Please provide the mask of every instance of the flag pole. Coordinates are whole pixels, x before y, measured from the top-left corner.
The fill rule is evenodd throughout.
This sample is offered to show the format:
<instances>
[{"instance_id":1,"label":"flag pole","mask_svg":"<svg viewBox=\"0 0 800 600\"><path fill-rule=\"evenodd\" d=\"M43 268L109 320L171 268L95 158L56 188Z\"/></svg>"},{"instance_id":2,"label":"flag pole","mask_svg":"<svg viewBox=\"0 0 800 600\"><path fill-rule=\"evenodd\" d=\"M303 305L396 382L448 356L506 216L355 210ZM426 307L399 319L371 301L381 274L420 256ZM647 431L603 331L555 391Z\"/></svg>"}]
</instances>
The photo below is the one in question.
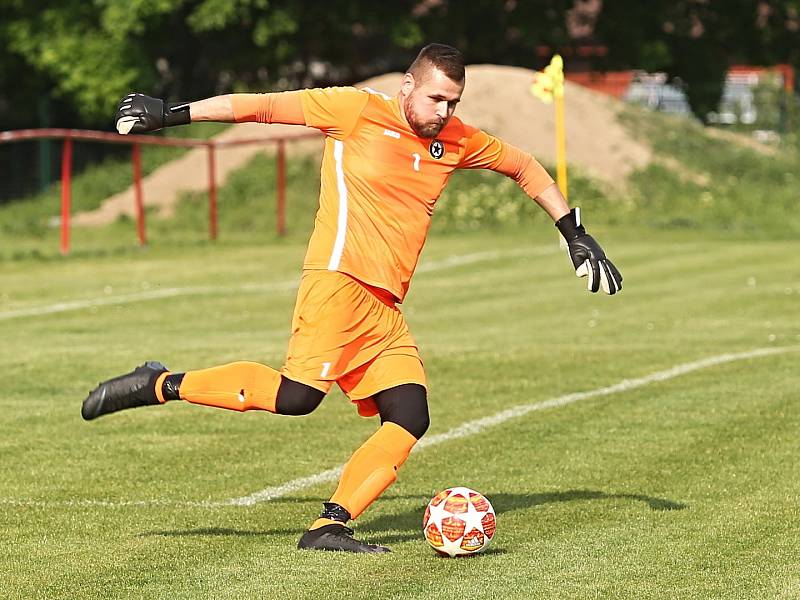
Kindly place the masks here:
<instances>
[{"instance_id":1,"label":"flag pole","mask_svg":"<svg viewBox=\"0 0 800 600\"><path fill-rule=\"evenodd\" d=\"M551 61L554 82L553 91L555 108L556 142L557 184L564 197L568 198L566 150L565 115L564 104L564 91L563 60L561 56L556 54Z\"/></svg>"},{"instance_id":2,"label":"flag pole","mask_svg":"<svg viewBox=\"0 0 800 600\"><path fill-rule=\"evenodd\" d=\"M566 157L566 145L565 122L564 109L563 86L560 93L555 92L556 134L556 152L557 174L557 183L560 190L564 197L568 198L567 168Z\"/></svg>"},{"instance_id":3,"label":"flag pole","mask_svg":"<svg viewBox=\"0 0 800 600\"><path fill-rule=\"evenodd\" d=\"M530 90L532 94L547 104L555 103L556 144L556 179L559 189L566 199L568 195L565 122L563 60L559 54L555 54L552 58L550 64L541 72L536 73Z\"/></svg>"}]
</instances>

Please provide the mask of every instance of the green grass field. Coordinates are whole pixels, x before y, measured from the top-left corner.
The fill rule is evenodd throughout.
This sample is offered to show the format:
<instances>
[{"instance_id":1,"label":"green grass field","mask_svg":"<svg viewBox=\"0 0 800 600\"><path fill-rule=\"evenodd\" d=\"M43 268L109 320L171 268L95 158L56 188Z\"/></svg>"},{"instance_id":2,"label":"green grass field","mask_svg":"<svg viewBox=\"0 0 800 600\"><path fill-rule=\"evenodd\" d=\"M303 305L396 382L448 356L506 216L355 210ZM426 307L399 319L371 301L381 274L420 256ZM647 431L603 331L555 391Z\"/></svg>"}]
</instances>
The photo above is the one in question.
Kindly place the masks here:
<instances>
[{"instance_id":1,"label":"green grass field","mask_svg":"<svg viewBox=\"0 0 800 600\"><path fill-rule=\"evenodd\" d=\"M330 481L250 506L222 506L218 504L339 466L375 428L336 391L310 417L292 418L252 412L241 414L179 403L135 410L84 423L79 416L80 401L96 382L154 358L179 371L240 359L282 364L304 242L155 245L144 251L78 254L67 260L12 260L1 263L0 354L3 376L0 422L0 596L7 598L663 598L798 598L800 594L800 518L799 439L800 275L797 266L798 242L712 238L696 232L650 232L641 237L619 228L592 228L625 275L625 292L615 297L588 294L557 246L554 229L534 224L532 229L435 235L429 242L404 310L422 351L430 381L431 437L514 406L529 405L640 378L638 387L595 394L421 449L410 457L396 484L355 523L358 536L393 547L390 556L360 556L295 551L296 541L336 485ZM488 495L498 513L498 533L488 554L466 559L439 559L422 540L421 521L426 502L436 491L451 485L468 485ZM649 375L688 363L763 348L780 352L703 366L683 374L672 370L659 381Z\"/></svg>"}]
</instances>

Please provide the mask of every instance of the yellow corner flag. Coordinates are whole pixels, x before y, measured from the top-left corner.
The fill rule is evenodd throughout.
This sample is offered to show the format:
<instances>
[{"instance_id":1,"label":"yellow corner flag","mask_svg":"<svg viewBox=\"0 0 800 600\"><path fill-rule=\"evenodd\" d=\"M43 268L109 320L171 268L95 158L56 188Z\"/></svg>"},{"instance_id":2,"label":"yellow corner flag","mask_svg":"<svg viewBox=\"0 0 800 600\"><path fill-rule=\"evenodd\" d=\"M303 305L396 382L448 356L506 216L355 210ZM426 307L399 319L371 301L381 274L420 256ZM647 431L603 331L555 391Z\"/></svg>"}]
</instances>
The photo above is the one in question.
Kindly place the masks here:
<instances>
[{"instance_id":1,"label":"yellow corner flag","mask_svg":"<svg viewBox=\"0 0 800 600\"><path fill-rule=\"evenodd\" d=\"M555 102L556 122L556 154L557 180L558 186L564 197L568 197L565 129L564 106L564 88L563 59L557 53L543 72L536 72L533 82L530 89L532 94L547 104Z\"/></svg>"},{"instance_id":2,"label":"yellow corner flag","mask_svg":"<svg viewBox=\"0 0 800 600\"><path fill-rule=\"evenodd\" d=\"M553 56L549 65L541 72L536 72L531 87L531 93L544 102L548 104L553 102L554 97L563 97L564 84L563 65L563 60L561 56L557 54Z\"/></svg>"}]
</instances>

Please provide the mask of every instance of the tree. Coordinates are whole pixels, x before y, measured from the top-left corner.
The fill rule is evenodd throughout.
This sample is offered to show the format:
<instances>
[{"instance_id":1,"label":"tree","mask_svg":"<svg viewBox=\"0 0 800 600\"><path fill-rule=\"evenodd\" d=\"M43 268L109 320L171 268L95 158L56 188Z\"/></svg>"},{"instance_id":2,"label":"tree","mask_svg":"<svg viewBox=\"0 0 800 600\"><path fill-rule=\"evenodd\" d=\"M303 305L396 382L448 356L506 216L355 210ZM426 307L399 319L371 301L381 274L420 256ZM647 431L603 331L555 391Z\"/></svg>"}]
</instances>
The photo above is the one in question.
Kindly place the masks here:
<instances>
[{"instance_id":1,"label":"tree","mask_svg":"<svg viewBox=\"0 0 800 600\"><path fill-rule=\"evenodd\" d=\"M423 42L448 42L462 49L468 61L540 67L540 47L562 50L572 44L566 22L571 9L586 0L392 0L339 0L334 4L319 0L63 0L1 0L0 43L6 51L0 55L0 126L36 124L35 97L50 96L55 104L54 122L106 127L120 96L133 89L181 100L234 91L280 89L303 86L351 83L379 73L405 68ZM700 115L717 106L727 68L733 62L763 62L788 61L800 65L798 0L744 0L734 3L717 0L606 0L598 19L594 38L610 50L603 66L663 70L687 83L690 105Z\"/></svg>"},{"instance_id":2,"label":"tree","mask_svg":"<svg viewBox=\"0 0 800 600\"><path fill-rule=\"evenodd\" d=\"M451 43L463 49L468 61L532 65L538 45L560 46L568 40L563 19L573 0L532 1L482 0L466 3L444 0L399 0L387 3L368 0L340 0L333 11L330 3L319 0L65 0L58 2L6 0L0 38L8 52L0 60L3 66L13 65L47 93L74 107L84 125L106 125L119 97L134 89L172 98L191 99L212 94L251 89L270 89L352 82L380 73L405 68L423 42L433 41ZM9 84L0 95L17 100L22 97Z\"/></svg>"}]
</instances>

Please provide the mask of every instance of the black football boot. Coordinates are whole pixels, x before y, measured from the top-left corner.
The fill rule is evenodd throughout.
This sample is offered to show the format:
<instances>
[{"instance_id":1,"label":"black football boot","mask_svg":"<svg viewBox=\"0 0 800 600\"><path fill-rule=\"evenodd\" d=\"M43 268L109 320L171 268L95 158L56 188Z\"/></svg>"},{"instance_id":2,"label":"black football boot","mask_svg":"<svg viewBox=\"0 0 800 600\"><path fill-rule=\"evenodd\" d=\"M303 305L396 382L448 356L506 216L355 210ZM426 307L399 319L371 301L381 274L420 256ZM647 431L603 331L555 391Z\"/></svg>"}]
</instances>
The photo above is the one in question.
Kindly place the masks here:
<instances>
[{"instance_id":1,"label":"black football boot","mask_svg":"<svg viewBox=\"0 0 800 600\"><path fill-rule=\"evenodd\" d=\"M362 542L353 538L353 530L342 524L334 523L313 530L305 531L298 544L298 549L308 549L332 551L342 551L358 553L389 553L390 549L383 546Z\"/></svg>"},{"instance_id":2,"label":"black football boot","mask_svg":"<svg viewBox=\"0 0 800 600\"><path fill-rule=\"evenodd\" d=\"M168 370L162 363L150 361L138 367L131 372L108 380L99 384L87 397L83 402L81 413L84 420L91 420L103 415L125 409L148 405L160 404L155 392L155 384L158 377Z\"/></svg>"}]
</instances>

